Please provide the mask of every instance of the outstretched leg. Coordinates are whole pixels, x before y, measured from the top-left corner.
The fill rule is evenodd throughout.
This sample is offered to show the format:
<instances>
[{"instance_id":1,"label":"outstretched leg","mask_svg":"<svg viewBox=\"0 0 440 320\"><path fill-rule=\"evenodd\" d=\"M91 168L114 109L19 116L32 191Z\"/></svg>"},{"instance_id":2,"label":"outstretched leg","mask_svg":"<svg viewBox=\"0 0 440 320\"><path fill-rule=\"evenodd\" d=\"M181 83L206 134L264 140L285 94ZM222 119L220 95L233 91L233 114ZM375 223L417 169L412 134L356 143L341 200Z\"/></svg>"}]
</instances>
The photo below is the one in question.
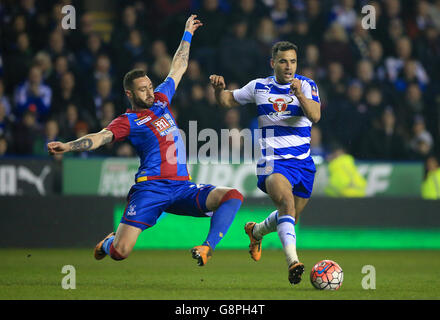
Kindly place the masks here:
<instances>
[{"instance_id":1,"label":"outstretched leg","mask_svg":"<svg viewBox=\"0 0 440 320\"><path fill-rule=\"evenodd\" d=\"M206 200L206 207L209 211L213 211L208 236L201 246L194 247L191 251L194 258L198 260L198 265L201 266L205 265L208 260L211 256L217 245L225 235L233 221L236 213L239 209L243 201L243 196L237 189L219 187L212 190L209 194Z\"/></svg>"},{"instance_id":2,"label":"outstretched leg","mask_svg":"<svg viewBox=\"0 0 440 320\"><path fill-rule=\"evenodd\" d=\"M118 261L127 258L131 252L136 242L138 237L142 230L136 227L121 223L120 222L116 233L111 233L95 247L95 258L99 260L105 257L105 255L109 255L113 259Z\"/></svg>"}]
</instances>

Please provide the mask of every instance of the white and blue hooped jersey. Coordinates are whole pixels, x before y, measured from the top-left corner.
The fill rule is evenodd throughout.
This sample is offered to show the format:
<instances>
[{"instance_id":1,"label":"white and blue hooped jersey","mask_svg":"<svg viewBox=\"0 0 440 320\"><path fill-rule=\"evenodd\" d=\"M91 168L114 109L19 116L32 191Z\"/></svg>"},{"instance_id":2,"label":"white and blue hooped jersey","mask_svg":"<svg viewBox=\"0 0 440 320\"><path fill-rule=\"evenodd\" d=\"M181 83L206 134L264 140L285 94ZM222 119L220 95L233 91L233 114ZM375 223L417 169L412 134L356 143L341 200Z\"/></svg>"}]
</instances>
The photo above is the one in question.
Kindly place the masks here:
<instances>
[{"instance_id":1,"label":"white and blue hooped jersey","mask_svg":"<svg viewBox=\"0 0 440 320\"><path fill-rule=\"evenodd\" d=\"M250 103L256 103L258 110L258 123L261 130L261 135L259 141L262 152L262 157L259 162L266 162L275 160L290 159L296 159L304 167L314 170L314 163L310 156L311 127L312 123L304 114L297 98L291 91L290 87L290 83L284 84L277 83L274 76L269 76L271 77L255 79L240 89L234 90L233 95L235 100L242 105ZM301 81L301 89L306 98L320 102L317 86L314 81L306 77L299 75L294 76Z\"/></svg>"}]
</instances>

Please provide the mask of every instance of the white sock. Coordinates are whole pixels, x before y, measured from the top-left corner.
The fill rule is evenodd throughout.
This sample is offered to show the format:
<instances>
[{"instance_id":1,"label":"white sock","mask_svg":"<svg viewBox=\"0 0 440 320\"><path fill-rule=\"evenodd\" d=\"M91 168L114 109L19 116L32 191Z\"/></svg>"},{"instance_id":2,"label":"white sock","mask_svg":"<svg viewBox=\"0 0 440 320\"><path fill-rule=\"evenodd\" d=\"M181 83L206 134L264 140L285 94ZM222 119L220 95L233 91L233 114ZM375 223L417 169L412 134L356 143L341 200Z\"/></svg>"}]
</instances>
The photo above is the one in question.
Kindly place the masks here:
<instances>
[{"instance_id":1,"label":"white sock","mask_svg":"<svg viewBox=\"0 0 440 320\"><path fill-rule=\"evenodd\" d=\"M294 225L295 225L295 220L292 216L288 215L278 216L277 229L278 235L280 239L286 256L286 260L289 267L293 262L299 262L296 250L296 237Z\"/></svg>"},{"instance_id":2,"label":"white sock","mask_svg":"<svg viewBox=\"0 0 440 320\"><path fill-rule=\"evenodd\" d=\"M254 226L253 231L253 235L256 239L260 239L265 235L269 233L273 232L277 230L277 226L278 212L279 211L275 210L263 221L260 223L258 223Z\"/></svg>"}]
</instances>

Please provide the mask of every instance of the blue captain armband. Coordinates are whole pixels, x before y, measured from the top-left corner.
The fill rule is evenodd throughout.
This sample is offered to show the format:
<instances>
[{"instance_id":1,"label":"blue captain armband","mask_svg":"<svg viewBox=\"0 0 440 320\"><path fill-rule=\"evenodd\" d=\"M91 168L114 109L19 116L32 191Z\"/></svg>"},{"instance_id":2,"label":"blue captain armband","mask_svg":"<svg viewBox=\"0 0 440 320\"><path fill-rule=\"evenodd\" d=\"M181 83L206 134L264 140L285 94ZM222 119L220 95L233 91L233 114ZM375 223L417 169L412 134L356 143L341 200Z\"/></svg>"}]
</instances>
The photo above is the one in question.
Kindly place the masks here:
<instances>
[{"instance_id":1,"label":"blue captain armband","mask_svg":"<svg viewBox=\"0 0 440 320\"><path fill-rule=\"evenodd\" d=\"M192 38L192 34L188 31L185 31L183 36L182 41L186 41L190 43L191 43Z\"/></svg>"}]
</instances>

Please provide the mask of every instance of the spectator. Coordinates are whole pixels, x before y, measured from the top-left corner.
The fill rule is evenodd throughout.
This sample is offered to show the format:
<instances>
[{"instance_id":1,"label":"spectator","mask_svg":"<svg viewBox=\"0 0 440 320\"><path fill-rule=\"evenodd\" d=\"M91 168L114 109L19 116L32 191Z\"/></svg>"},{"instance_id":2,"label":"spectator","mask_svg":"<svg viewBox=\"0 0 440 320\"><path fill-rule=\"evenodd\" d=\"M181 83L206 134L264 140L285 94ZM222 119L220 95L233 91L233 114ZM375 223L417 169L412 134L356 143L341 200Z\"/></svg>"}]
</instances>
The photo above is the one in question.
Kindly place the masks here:
<instances>
[{"instance_id":1,"label":"spectator","mask_svg":"<svg viewBox=\"0 0 440 320\"><path fill-rule=\"evenodd\" d=\"M28 34L23 32L18 35L16 41L16 48L12 50L10 54L7 59L8 63L5 63L5 78L7 78L10 87L14 87L25 79L29 69L31 67L33 54L31 48ZM9 90L9 86L7 89Z\"/></svg>"},{"instance_id":2,"label":"spectator","mask_svg":"<svg viewBox=\"0 0 440 320\"><path fill-rule=\"evenodd\" d=\"M430 9L431 9L431 5L428 1L424 0L419 0L414 4L415 10L415 15L411 15L408 21L407 25L408 35L413 39L419 37L424 30L430 25L434 23L432 17L429 13Z\"/></svg>"},{"instance_id":3,"label":"spectator","mask_svg":"<svg viewBox=\"0 0 440 320\"><path fill-rule=\"evenodd\" d=\"M426 73L420 69L419 72L423 72L418 77L418 67L420 66L416 60L412 59L409 59L404 62L403 68L401 69L397 78L394 82L395 89L399 92L404 92L407 88L410 83L417 83L422 91L425 90L428 83L428 79Z\"/></svg>"},{"instance_id":4,"label":"spectator","mask_svg":"<svg viewBox=\"0 0 440 320\"><path fill-rule=\"evenodd\" d=\"M385 55L388 56L392 56L396 54L396 46L399 39L405 36L405 31L402 20L398 19L394 19L389 22L388 29L384 29L388 32L384 32L385 36L383 36L381 42L384 48Z\"/></svg>"},{"instance_id":5,"label":"spectator","mask_svg":"<svg viewBox=\"0 0 440 320\"><path fill-rule=\"evenodd\" d=\"M373 85L375 81L374 76L374 72L372 63L369 60L365 59L366 60L361 60L357 63L356 70L356 78L362 83L364 87L367 86Z\"/></svg>"},{"instance_id":6,"label":"spectator","mask_svg":"<svg viewBox=\"0 0 440 320\"><path fill-rule=\"evenodd\" d=\"M79 50L86 47L89 37L93 32L93 23L94 25L92 14L89 12L84 12L80 18L79 28L73 32L69 34L69 42L71 50L76 54L78 49Z\"/></svg>"},{"instance_id":7,"label":"spectator","mask_svg":"<svg viewBox=\"0 0 440 320\"><path fill-rule=\"evenodd\" d=\"M284 39L294 30L293 17L293 13L291 9L290 4L288 0L274 0L274 4L270 12L270 16L272 20L276 27L280 37Z\"/></svg>"},{"instance_id":8,"label":"spectator","mask_svg":"<svg viewBox=\"0 0 440 320\"><path fill-rule=\"evenodd\" d=\"M220 8L218 0L202 0L202 7L197 14L202 19L209 22L197 31L198 32L197 37L198 41L194 42L192 51L193 53L193 57L199 61L199 62L208 74L214 73L216 69L216 51L219 43L220 43L222 36L225 32L227 25L227 18Z\"/></svg>"},{"instance_id":9,"label":"spectator","mask_svg":"<svg viewBox=\"0 0 440 320\"><path fill-rule=\"evenodd\" d=\"M247 37L248 25L244 20L238 20L233 25L232 34L223 39L220 45L219 60L223 73L228 81L235 81L241 83L247 82L249 78L253 78L257 77L255 65L257 67L261 60L261 58L258 53L258 46L256 41Z\"/></svg>"},{"instance_id":10,"label":"spectator","mask_svg":"<svg viewBox=\"0 0 440 320\"><path fill-rule=\"evenodd\" d=\"M233 22L239 20L245 21L249 27L249 34L253 34L256 30L252 29L254 25L258 25L258 21L262 18L262 7L258 4L256 0L237 0L234 4L231 14L231 19Z\"/></svg>"},{"instance_id":11,"label":"spectator","mask_svg":"<svg viewBox=\"0 0 440 320\"><path fill-rule=\"evenodd\" d=\"M259 48L260 55L261 55L264 62L263 65L267 65L267 68L269 68L267 61L269 61L271 57L271 49L274 43L278 41L279 37L278 32L275 25L271 19L267 17L263 17L260 21L255 35Z\"/></svg>"},{"instance_id":12,"label":"spectator","mask_svg":"<svg viewBox=\"0 0 440 320\"><path fill-rule=\"evenodd\" d=\"M66 108L62 113L58 115L58 121L60 124L60 135L63 140L67 141L71 141L76 139L76 134L75 130L77 123L81 121L82 116L79 114L81 113L77 106L73 104L68 104Z\"/></svg>"},{"instance_id":13,"label":"spectator","mask_svg":"<svg viewBox=\"0 0 440 320\"><path fill-rule=\"evenodd\" d=\"M114 101L115 97L113 93L112 92L112 83L110 78L103 78L97 81L97 89L96 93L93 98L94 102L94 111L92 114L92 116L97 122L102 119L103 115L102 107L106 101Z\"/></svg>"},{"instance_id":14,"label":"spectator","mask_svg":"<svg viewBox=\"0 0 440 320\"><path fill-rule=\"evenodd\" d=\"M122 12L121 19L117 24L117 25L113 30L111 37L111 47L114 52L120 49L121 44L125 42L130 31L136 29L140 27L137 17L135 6L129 5L124 8Z\"/></svg>"},{"instance_id":15,"label":"spectator","mask_svg":"<svg viewBox=\"0 0 440 320\"><path fill-rule=\"evenodd\" d=\"M35 111L29 110L25 110L21 120L14 124L13 133L14 141L13 150L14 154L23 155L31 155L33 151L33 147L35 138L38 134L39 130L39 126L37 122L37 116Z\"/></svg>"},{"instance_id":16,"label":"spectator","mask_svg":"<svg viewBox=\"0 0 440 320\"><path fill-rule=\"evenodd\" d=\"M3 106L5 115L7 115L11 114L11 106L10 99L5 95L5 91L4 82L2 78L0 78L0 104L4 105Z\"/></svg>"},{"instance_id":17,"label":"spectator","mask_svg":"<svg viewBox=\"0 0 440 320\"><path fill-rule=\"evenodd\" d=\"M325 194L331 197L365 197L366 193L367 181L360 173L355 163L354 157L346 152L342 146L338 145L332 147L331 151L327 158L328 162L328 166L329 180L327 185L325 188Z\"/></svg>"},{"instance_id":18,"label":"spectator","mask_svg":"<svg viewBox=\"0 0 440 320\"><path fill-rule=\"evenodd\" d=\"M396 44L396 57L389 57L385 60L385 64L388 76L388 79L392 82L396 81L399 74L402 70L406 61L412 59L412 45L411 40L407 37L401 37ZM414 61L416 70L415 69L416 76L418 81L425 84L429 82L429 80L425 70L421 64L417 61Z\"/></svg>"},{"instance_id":19,"label":"spectator","mask_svg":"<svg viewBox=\"0 0 440 320\"><path fill-rule=\"evenodd\" d=\"M50 74L46 81L49 86L53 89L54 93L60 90L60 84L62 76L68 72L69 72L69 65L67 57L63 55L62 55L55 57L54 68Z\"/></svg>"},{"instance_id":20,"label":"spectator","mask_svg":"<svg viewBox=\"0 0 440 320\"><path fill-rule=\"evenodd\" d=\"M369 56L369 45L373 40L369 33L367 29L362 26L362 19L357 17L353 32L351 33L350 40L354 55L357 60L362 59L367 59Z\"/></svg>"},{"instance_id":21,"label":"spectator","mask_svg":"<svg viewBox=\"0 0 440 320\"><path fill-rule=\"evenodd\" d=\"M439 72L436 71L440 69L440 61L438 58L440 55L440 31L433 26L435 25L428 25L425 29L423 33L416 39L415 49L416 55L418 60L422 62L426 68L429 78L433 81L439 81L440 77Z\"/></svg>"},{"instance_id":22,"label":"spectator","mask_svg":"<svg viewBox=\"0 0 440 320\"><path fill-rule=\"evenodd\" d=\"M350 154L359 154L359 143L363 136L370 126L370 115L367 107L363 99L364 89L362 85L359 81L355 80L348 84L347 95L347 99L330 103L326 109L323 118L324 120L322 126L325 128L328 135L326 142L329 143L335 141L342 145Z\"/></svg>"},{"instance_id":23,"label":"spectator","mask_svg":"<svg viewBox=\"0 0 440 320\"><path fill-rule=\"evenodd\" d=\"M143 38L141 32L137 29L133 29L129 32L127 40L122 43L122 47L117 51L121 53L118 58L118 63L120 70L123 74L125 70L129 69L131 61L135 61L140 60L146 57L147 53Z\"/></svg>"},{"instance_id":24,"label":"spectator","mask_svg":"<svg viewBox=\"0 0 440 320\"><path fill-rule=\"evenodd\" d=\"M342 65L338 62L332 62L328 65L326 75L322 82L320 91L320 95L323 97L321 101L340 101L344 99L347 90L347 86L344 75L344 70Z\"/></svg>"},{"instance_id":25,"label":"spectator","mask_svg":"<svg viewBox=\"0 0 440 320\"><path fill-rule=\"evenodd\" d=\"M49 79L53 72L52 62L51 58L47 52L41 51L35 55L35 56L33 60L33 64L37 66L41 69L43 78L43 82L44 81L48 83L48 79Z\"/></svg>"},{"instance_id":26,"label":"spectator","mask_svg":"<svg viewBox=\"0 0 440 320\"><path fill-rule=\"evenodd\" d=\"M340 63L345 67L343 68L349 72L353 71L353 64L351 50L349 43L349 39L347 34L343 27L337 23L333 23L327 30L324 35L324 38L321 46L322 60L322 65L327 65L331 62L335 61Z\"/></svg>"},{"instance_id":27,"label":"spectator","mask_svg":"<svg viewBox=\"0 0 440 320\"><path fill-rule=\"evenodd\" d=\"M50 113L53 116L58 116L60 113L65 111L66 106L72 103L80 106L82 105L82 101L79 95L76 94L75 86L76 80L74 74L71 72L67 72L62 75L59 81L57 86L58 90L55 91L53 98L52 105Z\"/></svg>"},{"instance_id":28,"label":"spectator","mask_svg":"<svg viewBox=\"0 0 440 320\"><path fill-rule=\"evenodd\" d=\"M162 56L157 59L154 63L152 67L152 72L149 76L153 84L156 86L163 82L169 73L171 66L172 58L168 56Z\"/></svg>"},{"instance_id":29,"label":"spectator","mask_svg":"<svg viewBox=\"0 0 440 320\"><path fill-rule=\"evenodd\" d=\"M48 42L48 46L46 50L51 57L52 61L56 56L61 55L69 55L69 53L65 47L65 41L63 33L58 29L56 29L50 33Z\"/></svg>"},{"instance_id":30,"label":"spectator","mask_svg":"<svg viewBox=\"0 0 440 320\"><path fill-rule=\"evenodd\" d=\"M379 41L375 40L374 40L369 43L368 50L368 54L367 58L369 59L372 64L372 65L374 72L374 78L380 81L380 82L384 82L386 79L386 72L384 64L383 53L383 49L382 45Z\"/></svg>"},{"instance_id":31,"label":"spectator","mask_svg":"<svg viewBox=\"0 0 440 320\"><path fill-rule=\"evenodd\" d=\"M435 0L433 4L431 4L428 13L433 23L433 24L437 31L440 31L440 0Z\"/></svg>"},{"instance_id":32,"label":"spectator","mask_svg":"<svg viewBox=\"0 0 440 320\"><path fill-rule=\"evenodd\" d=\"M0 135L10 141L12 140L12 133L13 121L12 121L10 116L8 116L6 109L4 104L0 100Z\"/></svg>"},{"instance_id":33,"label":"spectator","mask_svg":"<svg viewBox=\"0 0 440 320\"><path fill-rule=\"evenodd\" d=\"M401 102L399 105L398 113L400 122L405 128L405 132L410 132L413 119L417 116L422 116L427 114L427 110L425 110L425 105L420 87L417 83L410 83Z\"/></svg>"},{"instance_id":34,"label":"spectator","mask_svg":"<svg viewBox=\"0 0 440 320\"><path fill-rule=\"evenodd\" d=\"M385 108L380 119L380 127L370 129L368 133L364 137L363 146L360 154L363 159L390 160L401 160L407 158L407 153L405 143L403 137L396 131L396 120L394 112L391 108Z\"/></svg>"},{"instance_id":35,"label":"spectator","mask_svg":"<svg viewBox=\"0 0 440 320\"><path fill-rule=\"evenodd\" d=\"M50 119L45 123L44 132L38 135L35 139L33 146L33 155L40 156L48 156L47 143L54 141L59 141L59 128L58 123L55 119Z\"/></svg>"},{"instance_id":36,"label":"spectator","mask_svg":"<svg viewBox=\"0 0 440 320\"><path fill-rule=\"evenodd\" d=\"M440 199L440 187L439 189L440 181L440 169L438 157L431 155L426 158L425 163L425 174L421 189L421 194L423 199L432 200Z\"/></svg>"},{"instance_id":37,"label":"spectator","mask_svg":"<svg viewBox=\"0 0 440 320\"><path fill-rule=\"evenodd\" d=\"M325 29L327 25L327 20L326 15L322 7L322 3L318 0L310 0L306 2L307 8L306 7L307 14L306 16L309 23L309 32L311 39L312 43L320 43L323 35L325 33Z\"/></svg>"},{"instance_id":38,"label":"spectator","mask_svg":"<svg viewBox=\"0 0 440 320\"><path fill-rule=\"evenodd\" d=\"M85 43L85 46L78 50L76 57L77 63L81 73L85 75L86 74L90 73L93 69L95 63L101 53L106 53L102 43L102 39L100 37L97 33L90 32Z\"/></svg>"},{"instance_id":39,"label":"spectator","mask_svg":"<svg viewBox=\"0 0 440 320\"><path fill-rule=\"evenodd\" d=\"M305 54L305 49L311 42L311 38L309 34L309 25L305 17L300 16L295 19L294 24L293 31L285 36L280 35L280 38L285 39L296 44L298 47L298 56L300 60Z\"/></svg>"},{"instance_id":40,"label":"spectator","mask_svg":"<svg viewBox=\"0 0 440 320\"><path fill-rule=\"evenodd\" d=\"M353 30L356 24L356 18L357 20L356 12L354 8L354 0L339 0L337 4L332 8L331 14L332 16L331 21L334 21L343 27L348 31Z\"/></svg>"},{"instance_id":41,"label":"spectator","mask_svg":"<svg viewBox=\"0 0 440 320\"><path fill-rule=\"evenodd\" d=\"M426 130L424 118L420 116L415 116L412 131L412 137L409 144L410 150L410 155L412 159L418 160L422 160L426 158L433 150L433 138L431 134Z\"/></svg>"},{"instance_id":42,"label":"spectator","mask_svg":"<svg viewBox=\"0 0 440 320\"><path fill-rule=\"evenodd\" d=\"M36 111L40 120L49 113L51 104L52 96L52 92L51 88L44 84L42 80L42 73L40 68L34 65L29 72L28 80L18 87L15 94L16 108L17 115L21 115L27 110Z\"/></svg>"}]
</instances>

